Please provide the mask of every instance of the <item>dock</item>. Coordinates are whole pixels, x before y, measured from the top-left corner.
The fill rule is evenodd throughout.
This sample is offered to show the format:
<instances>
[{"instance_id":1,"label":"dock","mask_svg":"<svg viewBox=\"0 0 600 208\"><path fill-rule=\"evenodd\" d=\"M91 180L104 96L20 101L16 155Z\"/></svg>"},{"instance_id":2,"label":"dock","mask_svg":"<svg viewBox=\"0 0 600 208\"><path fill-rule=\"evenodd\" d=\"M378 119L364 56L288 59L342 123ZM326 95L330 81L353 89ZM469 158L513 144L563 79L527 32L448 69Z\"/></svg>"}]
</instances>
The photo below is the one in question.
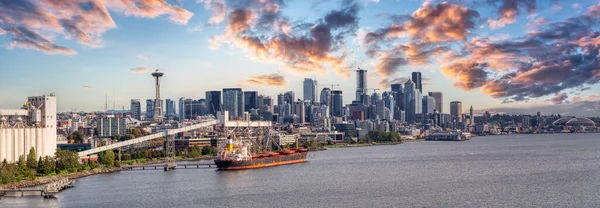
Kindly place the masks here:
<instances>
[{"instance_id":1,"label":"dock","mask_svg":"<svg viewBox=\"0 0 600 208\"><path fill-rule=\"evenodd\" d=\"M51 183L47 184L44 188L32 188L10 189L0 189L0 198L6 196L17 196L15 197L21 196L21 197L34 195L38 195L45 198L55 198L56 194L63 190L74 187L75 180L71 180L67 178L68 179L63 179L56 182Z\"/></svg>"},{"instance_id":2,"label":"dock","mask_svg":"<svg viewBox=\"0 0 600 208\"><path fill-rule=\"evenodd\" d=\"M128 170L165 170L165 171L169 170L173 170L179 168L188 169L192 169L192 168L196 169L207 168L216 168L216 164L200 163L196 163L192 164L172 164L164 165L166 164L145 165L137 165L123 166L123 169Z\"/></svg>"}]
</instances>

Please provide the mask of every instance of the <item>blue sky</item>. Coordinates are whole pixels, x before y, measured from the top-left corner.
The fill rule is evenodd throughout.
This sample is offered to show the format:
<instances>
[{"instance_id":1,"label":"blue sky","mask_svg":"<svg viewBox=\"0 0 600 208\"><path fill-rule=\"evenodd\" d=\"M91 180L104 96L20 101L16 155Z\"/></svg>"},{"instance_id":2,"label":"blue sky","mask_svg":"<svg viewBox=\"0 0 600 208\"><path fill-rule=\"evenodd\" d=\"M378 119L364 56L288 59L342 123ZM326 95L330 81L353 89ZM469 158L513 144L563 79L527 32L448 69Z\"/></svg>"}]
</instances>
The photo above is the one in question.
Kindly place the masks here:
<instances>
[{"instance_id":1,"label":"blue sky","mask_svg":"<svg viewBox=\"0 0 600 208\"><path fill-rule=\"evenodd\" d=\"M553 23L584 15L593 16L592 8L598 5L598 1L535 1L535 8L530 11L523 5L516 5L512 11L518 11L514 22L492 29L489 22L503 20L499 11L505 6L511 6L511 0L468 0L447 2L407 0L385 1L287 1L283 3L275 0L269 6L278 5L278 13L292 29L291 39L305 37L329 14L349 8L349 4L356 4L356 10L348 10L355 22L330 31L341 35L340 43L332 44L332 49L323 54L338 58L350 73L350 77L341 76L329 63L323 64L324 72L290 69L296 63L291 54L282 55L272 51L262 60L254 51L234 42L236 38L254 35L265 43L275 38L274 32L255 29L256 18L260 18L266 5L248 1L222 1L226 7L224 20L215 24L208 23L209 19L217 14L210 8L221 1L202 1L182 0L144 10L144 4L114 5L113 0L97 0L104 3L115 26L102 27L97 21L91 27L79 26L100 41L90 44L63 28L32 24L20 13L0 12L0 108L15 108L21 106L28 96L55 92L58 97L59 111L82 110L87 111L102 110L107 94L110 109L114 105L129 108L129 99L149 99L154 95L153 81L149 73L133 73L133 68L159 69L166 73L162 85L162 98L177 99L181 97L204 98L204 92L229 87L240 87L274 97L279 93L291 90L300 98L302 91L302 80L306 77L316 78L321 84L337 83L344 92L344 101L349 104L354 97L355 77L351 70L362 62L362 68L369 70L369 87L389 90L378 84L383 80L394 82L403 77L408 77L412 71L421 71L427 80L423 92L440 91L444 93L445 109L454 100L462 101L466 110L471 104L476 109L493 109L503 112L518 111L519 107L534 113L541 105L549 113L570 113L574 115L598 114L600 89L597 78L573 81L572 85L554 83L560 90L537 92L523 92L523 87L513 93L505 84L501 90L508 92L500 96L499 91L485 91L504 79L498 78L512 69L471 69L453 68L443 71L442 66L454 64L457 59L474 60L462 57L448 61L438 54L425 63L412 63L395 65L385 71L380 59L396 44L427 43L427 47L439 48L446 47L453 51L461 51L476 38L488 38L487 44L507 45L507 41L520 42L524 37L535 33L532 25L537 19L541 26L551 31ZM424 40L421 35L429 31L437 31L434 25L422 26L414 37L408 32L397 37L378 40L376 48L365 43L365 35L377 32L394 24L401 25L408 30L412 21L416 22L416 11L422 11L426 8L461 8L478 12L478 17L471 19L474 25L464 28L465 38L452 38L439 42ZM46 38L55 45L70 49L77 54L58 54L28 45L18 38L20 28L31 30ZM234 22L231 17L232 12L241 9L254 11L248 20L249 28L227 37L217 49L211 48L211 38L224 35ZM278 74L286 80L284 84L258 84L246 81L252 76ZM26 9L44 11L58 8L47 1L33 1ZM43 17L50 18L78 20L76 11L59 11ZM522 77L502 84L520 82L547 84L551 78ZM173 15L167 8L181 8L194 15L189 18ZM408 60L406 51L391 55ZM522 52L541 62L534 52ZM583 104L593 109L584 112L579 109ZM379 51L379 55L367 55L370 49ZM431 22L425 24L444 24L444 19ZM536 70L518 71L524 76ZM598 26L590 23L589 28L597 32ZM93 13L85 18L96 20ZM578 49L593 46L580 44ZM448 7L435 7L441 4L452 5ZM597 34L585 36L593 40ZM389 17L402 15L400 20ZM518 68L514 62L509 62L513 68ZM499 57L508 56L505 50ZM588 73L596 73L593 66ZM281 49L287 53L293 48ZM82 4L89 1L76 0ZM300 27L307 23L311 27Z\"/></svg>"}]
</instances>

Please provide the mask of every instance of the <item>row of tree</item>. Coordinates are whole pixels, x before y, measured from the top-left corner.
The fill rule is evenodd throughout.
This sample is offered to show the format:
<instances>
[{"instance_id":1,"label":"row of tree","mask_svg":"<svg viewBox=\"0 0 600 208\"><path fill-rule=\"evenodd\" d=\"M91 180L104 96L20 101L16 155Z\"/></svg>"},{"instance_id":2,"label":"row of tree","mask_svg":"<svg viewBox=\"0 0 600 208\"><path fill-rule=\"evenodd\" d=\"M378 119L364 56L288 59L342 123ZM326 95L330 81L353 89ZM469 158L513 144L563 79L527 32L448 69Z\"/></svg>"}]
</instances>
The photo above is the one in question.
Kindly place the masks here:
<instances>
[{"instance_id":1,"label":"row of tree","mask_svg":"<svg viewBox=\"0 0 600 208\"><path fill-rule=\"evenodd\" d=\"M369 142L399 142L402 140L401 139L400 135L396 132L392 132L374 131L370 131L367 135L367 137L366 137Z\"/></svg>"},{"instance_id":2,"label":"row of tree","mask_svg":"<svg viewBox=\"0 0 600 208\"><path fill-rule=\"evenodd\" d=\"M31 148L27 156L21 156L16 163L8 163L5 159L0 165L0 184L4 184L27 179L33 179L37 176L53 175L64 171L71 172L76 172L82 170L84 167L79 162L77 153L58 149L55 154L54 157L48 156L36 158L36 153L34 148Z\"/></svg>"}]
</instances>

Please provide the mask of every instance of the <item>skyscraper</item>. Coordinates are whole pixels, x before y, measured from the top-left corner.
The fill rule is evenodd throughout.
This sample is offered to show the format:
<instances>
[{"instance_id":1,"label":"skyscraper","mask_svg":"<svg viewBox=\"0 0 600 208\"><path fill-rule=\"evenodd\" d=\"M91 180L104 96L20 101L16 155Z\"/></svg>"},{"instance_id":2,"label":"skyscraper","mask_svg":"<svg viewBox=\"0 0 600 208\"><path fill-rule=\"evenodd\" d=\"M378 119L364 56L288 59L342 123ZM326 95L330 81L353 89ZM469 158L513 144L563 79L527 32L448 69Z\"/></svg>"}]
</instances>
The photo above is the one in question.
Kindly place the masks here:
<instances>
[{"instance_id":1,"label":"skyscraper","mask_svg":"<svg viewBox=\"0 0 600 208\"><path fill-rule=\"evenodd\" d=\"M291 105L292 113L296 111L294 111L295 109L294 102L296 101L295 98L295 93L293 91L289 91L284 93L284 103L287 103Z\"/></svg>"},{"instance_id":2,"label":"skyscraper","mask_svg":"<svg viewBox=\"0 0 600 208\"><path fill-rule=\"evenodd\" d=\"M333 90L332 93L332 115L335 116L341 117L343 114L342 107L343 109L343 98L342 91L338 90Z\"/></svg>"},{"instance_id":3,"label":"skyscraper","mask_svg":"<svg viewBox=\"0 0 600 208\"><path fill-rule=\"evenodd\" d=\"M250 111L250 109L258 109L258 95L257 91L245 91L244 94L244 111Z\"/></svg>"},{"instance_id":4,"label":"skyscraper","mask_svg":"<svg viewBox=\"0 0 600 208\"><path fill-rule=\"evenodd\" d=\"M244 103L243 92L241 88L224 88L223 91L223 110L229 112L229 115L230 119L237 119L243 115L244 109Z\"/></svg>"},{"instance_id":5,"label":"skyscraper","mask_svg":"<svg viewBox=\"0 0 600 208\"><path fill-rule=\"evenodd\" d=\"M450 111L451 119L457 122L462 122L462 103L459 101L452 101L450 104Z\"/></svg>"},{"instance_id":6,"label":"skyscraper","mask_svg":"<svg viewBox=\"0 0 600 208\"><path fill-rule=\"evenodd\" d=\"M148 121L152 121L154 120L155 106L155 100L149 99L146 100L146 105L145 120Z\"/></svg>"},{"instance_id":7,"label":"skyscraper","mask_svg":"<svg viewBox=\"0 0 600 208\"><path fill-rule=\"evenodd\" d=\"M427 94L435 99L435 109L436 109L438 113L443 113L443 93L441 92L430 92Z\"/></svg>"},{"instance_id":8,"label":"skyscraper","mask_svg":"<svg viewBox=\"0 0 600 208\"><path fill-rule=\"evenodd\" d=\"M165 101L166 111L166 115L175 115L175 106L174 101L170 99L166 99Z\"/></svg>"},{"instance_id":9,"label":"skyscraper","mask_svg":"<svg viewBox=\"0 0 600 208\"><path fill-rule=\"evenodd\" d=\"M422 113L426 115L433 114L435 107L435 103L436 105L435 99L431 96L423 96L422 99L423 112Z\"/></svg>"},{"instance_id":10,"label":"skyscraper","mask_svg":"<svg viewBox=\"0 0 600 208\"><path fill-rule=\"evenodd\" d=\"M294 102L294 114L298 116L299 120L298 122L301 123L305 123L306 111L305 112L304 102L299 100L299 101Z\"/></svg>"},{"instance_id":11,"label":"skyscraper","mask_svg":"<svg viewBox=\"0 0 600 208\"><path fill-rule=\"evenodd\" d=\"M405 113L406 118L406 122L416 122L416 114L422 112L422 98L421 93L416 87L415 83L410 80L405 83L404 89Z\"/></svg>"},{"instance_id":12,"label":"skyscraper","mask_svg":"<svg viewBox=\"0 0 600 208\"><path fill-rule=\"evenodd\" d=\"M317 81L310 78L305 78L303 84L303 99L305 100L309 100L313 103L317 101Z\"/></svg>"},{"instance_id":13,"label":"skyscraper","mask_svg":"<svg viewBox=\"0 0 600 208\"><path fill-rule=\"evenodd\" d=\"M468 124L473 125L474 123L473 111L473 107L471 104L470 108L469 112L470 110L469 119L470 123Z\"/></svg>"},{"instance_id":14,"label":"skyscraper","mask_svg":"<svg viewBox=\"0 0 600 208\"><path fill-rule=\"evenodd\" d=\"M282 106L283 103L285 103L285 97L283 93L281 93L277 95L277 104L278 106Z\"/></svg>"},{"instance_id":15,"label":"skyscraper","mask_svg":"<svg viewBox=\"0 0 600 208\"><path fill-rule=\"evenodd\" d=\"M185 116L186 114L186 107L185 102L186 98L182 97L181 97L178 102L178 106L179 106L178 110L179 120L181 121L187 118Z\"/></svg>"},{"instance_id":16,"label":"skyscraper","mask_svg":"<svg viewBox=\"0 0 600 208\"><path fill-rule=\"evenodd\" d=\"M328 88L323 88L320 95L320 104L322 105L331 106L331 90Z\"/></svg>"},{"instance_id":17,"label":"skyscraper","mask_svg":"<svg viewBox=\"0 0 600 208\"><path fill-rule=\"evenodd\" d=\"M394 118L397 120L401 120L401 117L400 112L405 110L404 105L404 94L402 84L392 84L391 86L392 94L395 99L395 103L394 101L395 106L393 110L394 114Z\"/></svg>"},{"instance_id":18,"label":"skyscraper","mask_svg":"<svg viewBox=\"0 0 600 208\"><path fill-rule=\"evenodd\" d=\"M212 113L216 118L217 112L221 111L221 91L206 91L205 94L206 103L208 110L208 111L211 115Z\"/></svg>"},{"instance_id":19,"label":"skyscraper","mask_svg":"<svg viewBox=\"0 0 600 208\"><path fill-rule=\"evenodd\" d=\"M422 94L422 81L421 72L412 72L412 80L415 84L415 88L419 90Z\"/></svg>"},{"instance_id":20,"label":"skyscraper","mask_svg":"<svg viewBox=\"0 0 600 208\"><path fill-rule=\"evenodd\" d=\"M138 120L141 120L141 104L139 99L132 99L131 102L130 109L131 117Z\"/></svg>"},{"instance_id":21,"label":"skyscraper","mask_svg":"<svg viewBox=\"0 0 600 208\"><path fill-rule=\"evenodd\" d=\"M360 69L356 70L357 74L357 80L356 99L358 101L362 101L362 96L365 92L366 94L367 86L367 79L366 74L367 76L367 70Z\"/></svg>"}]
</instances>

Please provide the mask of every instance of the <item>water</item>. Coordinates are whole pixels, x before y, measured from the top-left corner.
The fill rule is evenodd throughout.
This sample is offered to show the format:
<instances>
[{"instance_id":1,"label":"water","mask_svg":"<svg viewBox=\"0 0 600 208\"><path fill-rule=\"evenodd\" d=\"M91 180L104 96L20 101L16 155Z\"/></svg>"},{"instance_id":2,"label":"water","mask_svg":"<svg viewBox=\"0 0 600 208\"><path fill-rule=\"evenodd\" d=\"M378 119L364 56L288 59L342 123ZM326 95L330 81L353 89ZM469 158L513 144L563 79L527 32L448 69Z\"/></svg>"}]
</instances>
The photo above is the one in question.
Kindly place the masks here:
<instances>
[{"instance_id":1,"label":"water","mask_svg":"<svg viewBox=\"0 0 600 208\"><path fill-rule=\"evenodd\" d=\"M515 135L478 137L468 142L419 142L397 145L334 149L309 153L308 163L260 169L228 172L216 171L212 169L179 169L171 172L155 171L127 171L93 176L79 179L75 187L60 193L57 199L45 200L40 197L10 198L6 197L0 200L0 207L225 207L600 207L600 134L554 134L550 135Z\"/></svg>"}]
</instances>

